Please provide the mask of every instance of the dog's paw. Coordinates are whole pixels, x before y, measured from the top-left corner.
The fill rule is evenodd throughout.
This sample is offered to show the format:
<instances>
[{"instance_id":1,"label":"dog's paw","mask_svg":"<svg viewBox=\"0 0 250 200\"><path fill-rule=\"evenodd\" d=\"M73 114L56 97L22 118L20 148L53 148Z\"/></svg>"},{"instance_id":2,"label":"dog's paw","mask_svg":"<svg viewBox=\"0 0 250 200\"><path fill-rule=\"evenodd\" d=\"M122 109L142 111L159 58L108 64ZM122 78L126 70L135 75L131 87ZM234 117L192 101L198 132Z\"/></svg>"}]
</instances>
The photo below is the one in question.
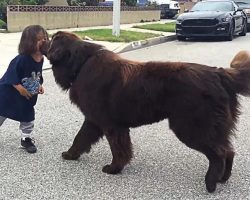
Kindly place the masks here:
<instances>
[{"instance_id":1,"label":"dog's paw","mask_svg":"<svg viewBox=\"0 0 250 200\"><path fill-rule=\"evenodd\" d=\"M216 183L209 183L211 184L206 184L206 188L209 193L213 193L216 189Z\"/></svg>"},{"instance_id":2,"label":"dog's paw","mask_svg":"<svg viewBox=\"0 0 250 200\"><path fill-rule=\"evenodd\" d=\"M123 168L112 165L105 165L102 169L103 172L109 174L117 174L121 172Z\"/></svg>"},{"instance_id":3,"label":"dog's paw","mask_svg":"<svg viewBox=\"0 0 250 200\"><path fill-rule=\"evenodd\" d=\"M62 155L63 159L68 160L77 160L79 157L79 155L73 155L68 152L63 152Z\"/></svg>"},{"instance_id":4,"label":"dog's paw","mask_svg":"<svg viewBox=\"0 0 250 200\"><path fill-rule=\"evenodd\" d=\"M231 176L231 172L227 172L229 173L225 173L223 177L219 180L219 183L223 183L227 182L227 181L230 177Z\"/></svg>"}]
</instances>

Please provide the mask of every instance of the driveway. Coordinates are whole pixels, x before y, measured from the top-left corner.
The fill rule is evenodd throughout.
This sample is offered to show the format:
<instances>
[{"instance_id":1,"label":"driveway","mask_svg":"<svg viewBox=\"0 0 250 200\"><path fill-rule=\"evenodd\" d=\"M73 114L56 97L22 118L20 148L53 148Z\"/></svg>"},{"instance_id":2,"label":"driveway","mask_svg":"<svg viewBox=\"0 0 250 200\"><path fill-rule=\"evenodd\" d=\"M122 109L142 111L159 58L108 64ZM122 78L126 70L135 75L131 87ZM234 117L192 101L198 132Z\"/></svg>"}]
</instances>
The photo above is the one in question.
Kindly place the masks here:
<instances>
[{"instance_id":1,"label":"driveway","mask_svg":"<svg viewBox=\"0 0 250 200\"><path fill-rule=\"evenodd\" d=\"M130 130L134 149L134 157L130 165L125 168L122 174L113 176L101 172L102 167L111 161L111 153L105 138L93 147L91 153L83 155L78 161L66 161L61 159L61 153L69 148L84 118L75 106L70 103L67 93L61 91L54 81L52 71L44 71L45 85L45 94L40 96L36 108L36 118L34 134L38 148L38 152L32 155L25 153L20 147L20 135L17 122L9 120L0 128L1 139L0 144L0 199L10 200L15 199L21 200L32 199L51 199L55 200L70 199L113 199L152 199L156 200L161 199L175 200L180 199L195 199L199 200L208 199L225 199L229 200L242 199L250 199L250 102L248 98L241 97L242 111L237 128L236 137L232 138L236 150L236 154L232 177L226 184L218 184L215 194L209 194L205 188L204 178L208 165L207 159L201 154L188 148L179 141L168 127L168 120ZM213 42L196 41L182 42L174 41L151 47L125 53L121 55L126 58L143 61L149 60L197 62L214 66L227 67L235 53L241 49L249 49L250 34L245 37L240 37L230 42L223 42L219 41Z\"/></svg>"}]
</instances>

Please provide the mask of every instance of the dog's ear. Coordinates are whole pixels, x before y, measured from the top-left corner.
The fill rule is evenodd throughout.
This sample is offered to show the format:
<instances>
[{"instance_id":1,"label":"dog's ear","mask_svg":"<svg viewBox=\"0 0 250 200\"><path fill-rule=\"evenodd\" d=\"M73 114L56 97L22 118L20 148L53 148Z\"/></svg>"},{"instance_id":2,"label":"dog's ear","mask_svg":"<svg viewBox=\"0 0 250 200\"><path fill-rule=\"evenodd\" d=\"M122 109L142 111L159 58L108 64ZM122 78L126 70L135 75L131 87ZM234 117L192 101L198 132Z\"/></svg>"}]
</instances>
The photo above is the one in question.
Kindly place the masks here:
<instances>
[{"instance_id":1,"label":"dog's ear","mask_svg":"<svg viewBox=\"0 0 250 200\"><path fill-rule=\"evenodd\" d=\"M60 63L67 62L67 60L71 57L71 53L70 51L65 49L58 48L52 51L48 54L48 59L49 59L51 64L55 64Z\"/></svg>"},{"instance_id":2,"label":"dog's ear","mask_svg":"<svg viewBox=\"0 0 250 200\"><path fill-rule=\"evenodd\" d=\"M71 50L70 54L71 54L69 58L69 63L71 63L71 68L73 73L76 74L80 71L81 68L88 59L90 56L90 52L85 43L81 41L75 41L74 45L72 45L73 47Z\"/></svg>"},{"instance_id":3,"label":"dog's ear","mask_svg":"<svg viewBox=\"0 0 250 200\"><path fill-rule=\"evenodd\" d=\"M58 36L54 36L50 42L49 47L47 52L47 56L50 61L51 64L53 65L61 63L65 63L69 59L71 55L71 51L68 47L66 42L62 38Z\"/></svg>"},{"instance_id":4,"label":"dog's ear","mask_svg":"<svg viewBox=\"0 0 250 200\"><path fill-rule=\"evenodd\" d=\"M95 56L97 52L101 49L103 49L103 46L102 46L88 42L77 40L76 40L72 48L71 49L71 53L70 60L72 73L75 75L77 75L81 69L87 62L91 57Z\"/></svg>"}]
</instances>

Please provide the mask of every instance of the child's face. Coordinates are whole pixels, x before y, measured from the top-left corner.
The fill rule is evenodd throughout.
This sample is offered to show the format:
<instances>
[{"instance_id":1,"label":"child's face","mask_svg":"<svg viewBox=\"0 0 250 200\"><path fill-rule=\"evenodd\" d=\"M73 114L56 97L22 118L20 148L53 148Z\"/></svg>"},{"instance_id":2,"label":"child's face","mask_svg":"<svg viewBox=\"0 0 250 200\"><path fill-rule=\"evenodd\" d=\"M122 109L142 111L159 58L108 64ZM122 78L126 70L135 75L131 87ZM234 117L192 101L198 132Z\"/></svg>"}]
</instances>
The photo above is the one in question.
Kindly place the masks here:
<instances>
[{"instance_id":1,"label":"child's face","mask_svg":"<svg viewBox=\"0 0 250 200\"><path fill-rule=\"evenodd\" d=\"M40 32L37 36L37 51L39 51L44 55L46 55L47 51L48 41L49 43L47 36L47 35L42 32Z\"/></svg>"}]
</instances>

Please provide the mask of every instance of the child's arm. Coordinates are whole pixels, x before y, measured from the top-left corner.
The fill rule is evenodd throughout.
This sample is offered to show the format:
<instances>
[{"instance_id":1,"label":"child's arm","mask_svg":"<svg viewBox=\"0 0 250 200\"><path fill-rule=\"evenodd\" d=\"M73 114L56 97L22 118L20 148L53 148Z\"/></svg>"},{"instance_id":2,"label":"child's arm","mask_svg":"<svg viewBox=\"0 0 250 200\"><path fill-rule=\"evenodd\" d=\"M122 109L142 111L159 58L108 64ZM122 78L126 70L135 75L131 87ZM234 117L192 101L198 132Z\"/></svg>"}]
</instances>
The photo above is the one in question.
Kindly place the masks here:
<instances>
[{"instance_id":1,"label":"child's arm","mask_svg":"<svg viewBox=\"0 0 250 200\"><path fill-rule=\"evenodd\" d=\"M29 99L33 96L20 84L16 85L13 85L13 87L17 89L20 94L21 95L27 98L28 99Z\"/></svg>"},{"instance_id":2,"label":"child's arm","mask_svg":"<svg viewBox=\"0 0 250 200\"><path fill-rule=\"evenodd\" d=\"M42 85L40 85L39 88L39 94L44 94L44 89Z\"/></svg>"}]
</instances>

